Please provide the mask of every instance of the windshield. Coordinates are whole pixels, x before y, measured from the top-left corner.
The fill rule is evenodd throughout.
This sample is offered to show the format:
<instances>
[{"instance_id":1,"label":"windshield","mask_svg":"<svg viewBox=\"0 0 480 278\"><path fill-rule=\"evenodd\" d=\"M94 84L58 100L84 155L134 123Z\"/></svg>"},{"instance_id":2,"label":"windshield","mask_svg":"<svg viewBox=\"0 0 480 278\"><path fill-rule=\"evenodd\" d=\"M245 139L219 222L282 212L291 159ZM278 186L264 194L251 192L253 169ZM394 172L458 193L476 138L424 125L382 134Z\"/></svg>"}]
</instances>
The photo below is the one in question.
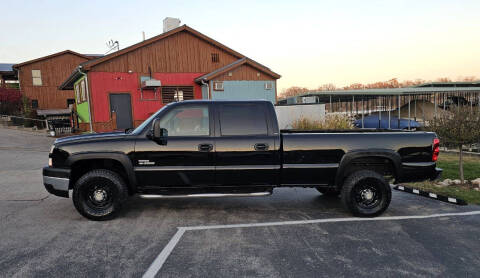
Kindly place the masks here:
<instances>
[{"instance_id":1,"label":"windshield","mask_svg":"<svg viewBox=\"0 0 480 278\"><path fill-rule=\"evenodd\" d=\"M134 134L138 134L142 132L146 126L148 126L151 121L158 116L158 114L162 111L167 107L170 105L167 105L163 107L155 113L153 114L148 118L140 125L136 128L134 129L132 133Z\"/></svg>"}]
</instances>

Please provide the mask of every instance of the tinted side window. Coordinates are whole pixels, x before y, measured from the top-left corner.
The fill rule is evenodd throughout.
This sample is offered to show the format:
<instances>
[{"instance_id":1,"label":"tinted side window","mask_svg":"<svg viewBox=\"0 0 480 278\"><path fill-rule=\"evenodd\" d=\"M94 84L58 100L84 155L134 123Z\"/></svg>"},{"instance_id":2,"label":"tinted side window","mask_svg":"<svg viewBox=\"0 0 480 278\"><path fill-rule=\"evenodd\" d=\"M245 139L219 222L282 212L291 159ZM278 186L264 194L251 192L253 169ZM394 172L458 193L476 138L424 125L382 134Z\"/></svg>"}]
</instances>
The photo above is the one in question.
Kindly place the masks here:
<instances>
[{"instance_id":1,"label":"tinted side window","mask_svg":"<svg viewBox=\"0 0 480 278\"><path fill-rule=\"evenodd\" d=\"M220 107L220 125L221 135L225 136L236 135L267 135L267 126L266 117L263 104L222 104Z\"/></svg>"},{"instance_id":2,"label":"tinted side window","mask_svg":"<svg viewBox=\"0 0 480 278\"><path fill-rule=\"evenodd\" d=\"M161 118L160 123L160 127L168 129L168 136L209 136L209 111L207 105L192 105L190 106L181 106L173 109Z\"/></svg>"}]
</instances>

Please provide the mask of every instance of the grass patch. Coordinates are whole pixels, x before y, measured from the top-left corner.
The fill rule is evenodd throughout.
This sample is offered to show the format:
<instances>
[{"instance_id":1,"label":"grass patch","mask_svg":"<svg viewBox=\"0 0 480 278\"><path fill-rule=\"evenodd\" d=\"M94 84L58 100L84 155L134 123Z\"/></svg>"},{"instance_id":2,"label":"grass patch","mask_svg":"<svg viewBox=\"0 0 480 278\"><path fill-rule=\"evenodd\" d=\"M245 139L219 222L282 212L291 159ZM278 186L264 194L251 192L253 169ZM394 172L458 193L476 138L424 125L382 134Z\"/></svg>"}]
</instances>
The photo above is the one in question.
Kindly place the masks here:
<instances>
[{"instance_id":1,"label":"grass patch","mask_svg":"<svg viewBox=\"0 0 480 278\"><path fill-rule=\"evenodd\" d=\"M467 203L480 205L480 191L475 191L471 185L453 185L445 187L436 187L433 182L425 181L426 182L421 182L405 184L406 186L438 194L465 200ZM436 166L443 169L443 171L441 180L448 179L459 179L459 170L458 153L451 153L441 152ZM466 180L472 180L480 177L480 156L464 156L463 163L464 161L464 175Z\"/></svg>"},{"instance_id":2,"label":"grass patch","mask_svg":"<svg viewBox=\"0 0 480 278\"><path fill-rule=\"evenodd\" d=\"M459 169L458 154L454 153L449 153L441 152L436 166L443 169L442 179L459 179ZM466 180L472 180L480 177L480 156L464 156L463 163L464 161L464 176Z\"/></svg>"},{"instance_id":3,"label":"grass patch","mask_svg":"<svg viewBox=\"0 0 480 278\"><path fill-rule=\"evenodd\" d=\"M467 203L472 204L480 205L480 191L475 191L471 186L465 185L453 185L445 187L436 187L433 182L420 182L414 183L405 184L406 186L442 195L459 199L465 200Z\"/></svg>"}]
</instances>

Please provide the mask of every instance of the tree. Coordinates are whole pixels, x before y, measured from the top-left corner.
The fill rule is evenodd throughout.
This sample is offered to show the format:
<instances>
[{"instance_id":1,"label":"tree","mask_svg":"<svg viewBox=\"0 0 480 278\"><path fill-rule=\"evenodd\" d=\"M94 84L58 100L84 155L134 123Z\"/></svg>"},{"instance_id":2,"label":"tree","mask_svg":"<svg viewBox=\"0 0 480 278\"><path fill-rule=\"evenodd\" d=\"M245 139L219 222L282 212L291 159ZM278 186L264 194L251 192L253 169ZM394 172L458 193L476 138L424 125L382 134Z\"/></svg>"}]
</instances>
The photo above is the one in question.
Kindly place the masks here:
<instances>
[{"instance_id":1,"label":"tree","mask_svg":"<svg viewBox=\"0 0 480 278\"><path fill-rule=\"evenodd\" d=\"M337 88L334 84L330 83L329 83L321 85L317 89L317 91L333 91L337 90Z\"/></svg>"},{"instance_id":2,"label":"tree","mask_svg":"<svg viewBox=\"0 0 480 278\"><path fill-rule=\"evenodd\" d=\"M438 78L437 77L436 82L451 82L453 81L449 78L447 77L441 77L443 78Z\"/></svg>"},{"instance_id":3,"label":"tree","mask_svg":"<svg viewBox=\"0 0 480 278\"><path fill-rule=\"evenodd\" d=\"M291 97L302 94L309 91L309 89L304 87L300 87L295 86L282 90L281 94L281 98L286 98Z\"/></svg>"},{"instance_id":4,"label":"tree","mask_svg":"<svg viewBox=\"0 0 480 278\"><path fill-rule=\"evenodd\" d=\"M463 145L467 145L480 142L480 111L477 106L476 108L468 107L456 107L447 113L443 113L432 121L429 127L432 131L436 132L442 142L448 146L459 147L459 173L462 184L464 183L463 162Z\"/></svg>"},{"instance_id":5,"label":"tree","mask_svg":"<svg viewBox=\"0 0 480 278\"><path fill-rule=\"evenodd\" d=\"M459 76L458 81L471 82L478 80L478 78L474 76L468 76L464 77L460 77Z\"/></svg>"},{"instance_id":6,"label":"tree","mask_svg":"<svg viewBox=\"0 0 480 278\"><path fill-rule=\"evenodd\" d=\"M11 115L17 114L21 112L22 102L22 93L20 90L7 88L0 88L0 114L4 114Z\"/></svg>"},{"instance_id":7,"label":"tree","mask_svg":"<svg viewBox=\"0 0 480 278\"><path fill-rule=\"evenodd\" d=\"M348 86L344 87L345 90L356 90L365 89L365 85L364 85L360 83L354 83Z\"/></svg>"}]
</instances>

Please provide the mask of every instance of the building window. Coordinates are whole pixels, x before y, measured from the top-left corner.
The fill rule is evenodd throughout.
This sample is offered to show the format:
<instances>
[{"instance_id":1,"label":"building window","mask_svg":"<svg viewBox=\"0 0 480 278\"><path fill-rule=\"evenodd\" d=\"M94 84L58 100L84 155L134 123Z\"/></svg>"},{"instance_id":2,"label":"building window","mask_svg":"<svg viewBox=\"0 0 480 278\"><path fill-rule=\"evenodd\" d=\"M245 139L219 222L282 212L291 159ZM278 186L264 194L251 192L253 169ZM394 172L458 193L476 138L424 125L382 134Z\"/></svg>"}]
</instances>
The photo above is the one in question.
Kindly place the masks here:
<instances>
[{"instance_id":1,"label":"building window","mask_svg":"<svg viewBox=\"0 0 480 278\"><path fill-rule=\"evenodd\" d=\"M75 95L77 103L79 104L84 102L87 100L86 95L86 83L84 79L82 80L74 86Z\"/></svg>"},{"instance_id":2,"label":"building window","mask_svg":"<svg viewBox=\"0 0 480 278\"><path fill-rule=\"evenodd\" d=\"M32 70L32 82L33 86L42 86L41 70Z\"/></svg>"},{"instance_id":3,"label":"building window","mask_svg":"<svg viewBox=\"0 0 480 278\"><path fill-rule=\"evenodd\" d=\"M180 90L176 90L174 94L174 100L177 101L182 101L184 100L183 95L183 91Z\"/></svg>"},{"instance_id":4,"label":"building window","mask_svg":"<svg viewBox=\"0 0 480 278\"><path fill-rule=\"evenodd\" d=\"M81 102L85 102L86 100L86 84L85 80L82 80L80 83L81 91L80 89L81 93Z\"/></svg>"},{"instance_id":5,"label":"building window","mask_svg":"<svg viewBox=\"0 0 480 278\"><path fill-rule=\"evenodd\" d=\"M32 109L37 109L38 107L38 100L34 99L32 99L31 102Z\"/></svg>"},{"instance_id":6,"label":"building window","mask_svg":"<svg viewBox=\"0 0 480 278\"><path fill-rule=\"evenodd\" d=\"M67 99L67 108L71 107L69 106L72 105L76 102L75 101L74 99Z\"/></svg>"},{"instance_id":7,"label":"building window","mask_svg":"<svg viewBox=\"0 0 480 278\"><path fill-rule=\"evenodd\" d=\"M223 82L214 82L214 90L217 91L223 91L224 89Z\"/></svg>"},{"instance_id":8,"label":"building window","mask_svg":"<svg viewBox=\"0 0 480 278\"><path fill-rule=\"evenodd\" d=\"M265 85L265 90L270 90L274 87L273 86L272 82L266 82Z\"/></svg>"},{"instance_id":9,"label":"building window","mask_svg":"<svg viewBox=\"0 0 480 278\"><path fill-rule=\"evenodd\" d=\"M82 103L81 102L80 95L80 84L78 83L77 84L76 83L74 87L75 97L78 104Z\"/></svg>"},{"instance_id":10,"label":"building window","mask_svg":"<svg viewBox=\"0 0 480 278\"><path fill-rule=\"evenodd\" d=\"M211 59L213 63L219 63L219 54L217 53L211 53Z\"/></svg>"},{"instance_id":11,"label":"building window","mask_svg":"<svg viewBox=\"0 0 480 278\"><path fill-rule=\"evenodd\" d=\"M178 101L189 100L194 99L194 90L193 86L163 86L161 88L162 102L164 103L168 103Z\"/></svg>"}]
</instances>

